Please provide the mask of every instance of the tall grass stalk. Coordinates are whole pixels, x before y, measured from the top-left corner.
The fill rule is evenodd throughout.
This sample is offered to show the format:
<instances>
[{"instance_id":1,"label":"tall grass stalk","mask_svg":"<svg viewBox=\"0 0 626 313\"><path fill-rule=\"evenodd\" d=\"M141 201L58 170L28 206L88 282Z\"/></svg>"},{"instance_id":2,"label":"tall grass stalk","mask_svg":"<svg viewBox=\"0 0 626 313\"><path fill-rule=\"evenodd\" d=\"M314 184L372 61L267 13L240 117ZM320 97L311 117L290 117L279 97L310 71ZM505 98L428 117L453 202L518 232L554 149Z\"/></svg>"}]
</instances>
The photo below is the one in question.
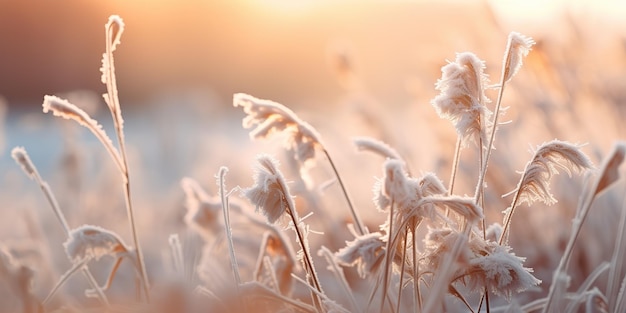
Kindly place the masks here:
<instances>
[{"instance_id":1,"label":"tall grass stalk","mask_svg":"<svg viewBox=\"0 0 626 313\"><path fill-rule=\"evenodd\" d=\"M13 149L11 154L15 161L20 165L27 176L35 181L39 186L51 207L68 238L70 237L71 230L54 194L45 180L40 175L36 167L32 162L26 151L23 147L17 147ZM66 273L57 284L57 287L53 288L44 302L49 299L71 274L80 269L90 285L96 292L99 299L107 308L111 305L108 299L89 270L86 264L80 264L80 266L75 265L74 268Z\"/></svg>"},{"instance_id":2,"label":"tall grass stalk","mask_svg":"<svg viewBox=\"0 0 626 313\"><path fill-rule=\"evenodd\" d=\"M498 94L494 111L489 140L487 143L484 159L479 175L474 197L478 205L479 197L483 188L490 157L493 146L498 125L498 121L501 109L502 98L504 93L505 85L519 69L522 64L522 57L527 55L531 48L535 43L532 39L515 32L509 34L507 46L505 53Z\"/></svg>"},{"instance_id":3,"label":"tall grass stalk","mask_svg":"<svg viewBox=\"0 0 626 313\"><path fill-rule=\"evenodd\" d=\"M368 233L367 229L364 224L356 210L350 197L338 171L331 157L326 148L323 148L323 151L335 175L348 205L356 227L356 229L360 235L364 235Z\"/></svg>"},{"instance_id":4,"label":"tall grass stalk","mask_svg":"<svg viewBox=\"0 0 626 313\"><path fill-rule=\"evenodd\" d=\"M287 215L290 222L290 226L296 234L296 239L301 248L302 253L301 260L309 282L316 291L311 293L312 300L316 308L324 313L323 299L318 296L323 293L319 278L313 264L313 260L305 233L308 229L302 229L302 221L298 216L295 204L282 174L278 169L278 162L268 155L261 155L257 157L257 164L254 178L256 182L254 186L243 190L244 195L259 209L264 213L271 224Z\"/></svg>"},{"instance_id":5,"label":"tall grass stalk","mask_svg":"<svg viewBox=\"0 0 626 313\"><path fill-rule=\"evenodd\" d=\"M121 158L123 162L122 172L124 188L124 193L125 201L130 228L137 257L138 266L140 270L142 284L146 300L150 302L150 287L146 268L141 246L139 242L137 229L131 197L130 176L123 129L123 120L118 96L113 53L120 42L121 36L124 30L124 24L121 18L116 15L112 15L105 26L106 44L106 50L103 55L102 66L102 82L106 85L107 93L103 95L104 99L108 106L113 120L119 146Z\"/></svg>"},{"instance_id":6,"label":"tall grass stalk","mask_svg":"<svg viewBox=\"0 0 626 313\"><path fill-rule=\"evenodd\" d=\"M228 171L228 167L221 167L217 176L218 180L219 192L222 204L223 211L224 223L228 244L229 251L230 255L231 266L236 285L237 290L239 289L239 285L241 285L241 280L238 266L233 243L233 239L230 220L228 197L225 190L225 176Z\"/></svg>"},{"instance_id":7,"label":"tall grass stalk","mask_svg":"<svg viewBox=\"0 0 626 313\"><path fill-rule=\"evenodd\" d=\"M609 276L606 292L607 297L609 300L609 311L614 313L617 298L619 281L622 276L622 270L626 253L626 196L625 196L622 204L620 222L616 236L616 240L611 261L611 266L609 272ZM626 195L626 190L622 194Z\"/></svg>"}]
</instances>

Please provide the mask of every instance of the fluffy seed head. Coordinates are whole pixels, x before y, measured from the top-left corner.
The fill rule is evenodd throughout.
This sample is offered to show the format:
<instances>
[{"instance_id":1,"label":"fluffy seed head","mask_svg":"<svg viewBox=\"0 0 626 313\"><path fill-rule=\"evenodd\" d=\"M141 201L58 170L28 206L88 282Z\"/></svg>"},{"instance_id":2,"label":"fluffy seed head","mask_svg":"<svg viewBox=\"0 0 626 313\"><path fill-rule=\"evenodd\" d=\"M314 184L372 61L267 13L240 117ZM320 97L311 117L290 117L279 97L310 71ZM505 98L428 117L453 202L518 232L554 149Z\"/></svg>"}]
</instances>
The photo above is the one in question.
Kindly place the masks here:
<instances>
[{"instance_id":1,"label":"fluffy seed head","mask_svg":"<svg viewBox=\"0 0 626 313\"><path fill-rule=\"evenodd\" d=\"M288 205L288 198L291 197L286 186L282 173L278 169L278 161L268 155L261 155L257 157L257 162L255 169L254 179L255 183L252 187L243 190L243 194L256 206L257 210L261 210L271 224L275 222L286 212Z\"/></svg>"},{"instance_id":2,"label":"fluffy seed head","mask_svg":"<svg viewBox=\"0 0 626 313\"><path fill-rule=\"evenodd\" d=\"M67 254L73 262L78 262L88 258L97 260L106 255L115 256L119 254L129 253L130 249L126 246L118 235L101 227L90 225L84 225L70 231L69 238L64 244Z\"/></svg>"},{"instance_id":3,"label":"fluffy seed head","mask_svg":"<svg viewBox=\"0 0 626 313\"><path fill-rule=\"evenodd\" d=\"M242 107L247 116L243 120L243 128L249 128L256 127L250 133L250 138L255 139L265 138L276 132L284 131L289 132L288 149L294 152L295 159L304 164L314 159L315 155L315 148L321 145L321 137L312 126L298 118L295 113L283 105L274 101L259 99L247 94L238 93L233 96L233 105Z\"/></svg>"},{"instance_id":4,"label":"fluffy seed head","mask_svg":"<svg viewBox=\"0 0 626 313\"><path fill-rule=\"evenodd\" d=\"M481 137L486 142L486 136L487 122L491 113L485 106L490 100L484 95L485 86L488 84L488 79L484 72L485 66L483 61L473 54L469 52L457 54L456 62L452 62L442 67L442 77L436 82L436 88L441 93L433 99L431 103L434 107L441 118L448 119L454 123L458 135L466 144L468 140L474 140Z\"/></svg>"},{"instance_id":5,"label":"fluffy seed head","mask_svg":"<svg viewBox=\"0 0 626 313\"><path fill-rule=\"evenodd\" d=\"M528 54L535 42L532 38L528 37L516 32L512 32L509 34L508 41L507 51L505 54L504 75L504 82L507 82L518 72L522 65L522 61Z\"/></svg>"},{"instance_id":6,"label":"fluffy seed head","mask_svg":"<svg viewBox=\"0 0 626 313\"><path fill-rule=\"evenodd\" d=\"M383 235L379 232L376 232L358 236L353 241L347 242L345 247L339 250L335 255L339 264L346 266L357 266L357 270L360 277L364 278L375 273L381 264L385 254L385 244L382 240Z\"/></svg>"},{"instance_id":7,"label":"fluffy seed head","mask_svg":"<svg viewBox=\"0 0 626 313\"><path fill-rule=\"evenodd\" d=\"M466 270L469 275L466 280L473 289L479 289L483 286L487 286L492 293L510 299L513 293L518 293L529 289L538 285L541 281L532 275L533 269L523 267L524 258L518 257L513 253L509 252L510 248L507 246L494 245L492 251L488 254L483 256L479 256L471 260Z\"/></svg>"},{"instance_id":8,"label":"fluffy seed head","mask_svg":"<svg viewBox=\"0 0 626 313\"><path fill-rule=\"evenodd\" d=\"M588 157L580 150L580 146L574 145L563 141L553 140L538 147L533 158L527 165L519 185L512 193L519 189L519 203L525 202L530 205L537 200L549 205L556 203L556 200L550 191L549 182L553 175L558 174L560 169L571 176L572 172L581 172L593 166Z\"/></svg>"}]
</instances>

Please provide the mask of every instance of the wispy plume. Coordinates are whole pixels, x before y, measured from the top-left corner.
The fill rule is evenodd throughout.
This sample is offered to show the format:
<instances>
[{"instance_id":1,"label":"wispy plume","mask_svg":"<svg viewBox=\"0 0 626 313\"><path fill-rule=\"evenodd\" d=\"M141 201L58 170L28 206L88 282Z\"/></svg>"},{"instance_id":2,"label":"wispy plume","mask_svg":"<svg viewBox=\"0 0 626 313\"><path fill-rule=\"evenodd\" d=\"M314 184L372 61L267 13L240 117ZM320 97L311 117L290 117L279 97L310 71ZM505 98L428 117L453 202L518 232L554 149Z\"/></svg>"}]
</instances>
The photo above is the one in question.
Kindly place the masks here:
<instances>
[{"instance_id":1,"label":"wispy plume","mask_svg":"<svg viewBox=\"0 0 626 313\"><path fill-rule=\"evenodd\" d=\"M503 63L504 69L503 68L504 74L504 82L507 82L518 72L522 65L523 58L527 56L535 42L532 38L525 36L517 32L510 32L508 39L507 51L505 52L504 65Z\"/></svg>"},{"instance_id":2,"label":"wispy plume","mask_svg":"<svg viewBox=\"0 0 626 313\"><path fill-rule=\"evenodd\" d=\"M550 190L549 182L553 175L558 174L560 170L566 172L570 177L573 172L580 173L587 169L592 168L592 164L588 157L580 150L580 146L557 140L553 140L538 147L532 159L527 164L516 189L506 195L515 194L511 205L504 211L505 215L502 233L499 242L503 243L508 236L508 232L512 215L516 207L520 204L524 202L530 205L536 201L540 201L548 205L556 203L556 200Z\"/></svg>"},{"instance_id":3,"label":"wispy plume","mask_svg":"<svg viewBox=\"0 0 626 313\"><path fill-rule=\"evenodd\" d=\"M485 96L484 91L488 83L488 79L484 71L485 67L484 62L471 52L467 52L457 54L456 60L442 67L442 77L436 82L436 88L441 93L433 99L431 103L441 118L448 119L454 123L458 135L465 144L468 140L475 140L478 138L485 140L488 119L492 114L485 106L490 100Z\"/></svg>"},{"instance_id":4,"label":"wispy plume","mask_svg":"<svg viewBox=\"0 0 626 313\"><path fill-rule=\"evenodd\" d=\"M295 113L285 106L279 103L269 100L260 99L244 93L236 93L233 98L233 105L242 107L247 115L243 121L243 128L254 128L250 133L251 139L259 139L268 137L277 132L285 131L289 133L288 149L294 152L294 156L299 162L306 163L313 160L315 156L315 148L321 145L321 137L313 127L299 118Z\"/></svg>"},{"instance_id":5,"label":"wispy plume","mask_svg":"<svg viewBox=\"0 0 626 313\"><path fill-rule=\"evenodd\" d=\"M570 176L573 173L579 173L592 167L592 164L588 157L580 150L580 146L557 140L553 140L538 147L531 161L527 164L517 188L506 196L517 191L518 195L517 204L525 202L530 205L537 200L549 205L556 203L556 200L550 191L549 182L553 175L558 174L560 169Z\"/></svg>"}]
</instances>

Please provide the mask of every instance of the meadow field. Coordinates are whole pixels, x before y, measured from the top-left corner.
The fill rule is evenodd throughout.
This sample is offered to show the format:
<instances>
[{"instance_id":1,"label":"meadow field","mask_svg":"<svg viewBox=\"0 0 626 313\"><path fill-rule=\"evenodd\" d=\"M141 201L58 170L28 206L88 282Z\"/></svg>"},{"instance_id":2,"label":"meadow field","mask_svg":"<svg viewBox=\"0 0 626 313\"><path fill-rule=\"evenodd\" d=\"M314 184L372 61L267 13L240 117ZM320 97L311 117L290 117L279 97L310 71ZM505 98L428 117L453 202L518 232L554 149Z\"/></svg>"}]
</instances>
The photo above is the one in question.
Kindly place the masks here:
<instances>
[{"instance_id":1,"label":"meadow field","mask_svg":"<svg viewBox=\"0 0 626 313\"><path fill-rule=\"evenodd\" d=\"M333 27L308 32L299 40L325 43L304 47L302 54L275 53L267 45L289 48L294 36L259 39L259 63L253 63L254 51L234 51L223 55L244 60L228 73L214 71L217 88L158 88L151 97L134 96L126 105L125 88L140 96L138 82L125 76L134 59L122 52L128 48L141 57L133 41L141 36L124 37L137 26L120 14L89 23L101 25L101 61L89 70L101 83L100 89L69 89L42 95L37 103L11 103L12 96L0 99L0 312L615 312L626 312L626 187L624 159L626 152L626 35L619 25L588 12L562 11L546 30L489 2L471 6L389 6L368 2L368 9L340 16L355 4L311 8L319 22L325 17L356 23L331 39L324 37ZM158 62L131 74L157 85ZM215 66L182 64L193 73ZM165 76L182 70L164 61ZM246 64L254 69L254 78L236 78L247 75ZM423 19L410 24L412 13Z\"/></svg>"}]
</instances>

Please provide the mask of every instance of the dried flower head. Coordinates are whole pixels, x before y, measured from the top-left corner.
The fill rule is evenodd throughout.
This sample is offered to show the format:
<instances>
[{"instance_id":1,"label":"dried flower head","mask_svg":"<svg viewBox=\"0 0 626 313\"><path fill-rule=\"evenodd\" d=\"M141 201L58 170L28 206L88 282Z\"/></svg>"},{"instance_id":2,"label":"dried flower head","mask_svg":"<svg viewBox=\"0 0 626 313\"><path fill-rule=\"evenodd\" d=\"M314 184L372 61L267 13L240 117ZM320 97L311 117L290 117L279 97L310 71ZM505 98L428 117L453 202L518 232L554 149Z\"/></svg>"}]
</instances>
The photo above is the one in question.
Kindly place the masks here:
<instances>
[{"instance_id":1,"label":"dried flower head","mask_svg":"<svg viewBox=\"0 0 626 313\"><path fill-rule=\"evenodd\" d=\"M482 286L486 286L493 293L504 297L510 300L513 293L518 293L529 289L538 285L541 281L532 275L533 269L523 267L524 258L518 257L513 253L510 252L510 247L506 246L501 246L494 243L489 254L471 259L468 266L465 270L468 275L463 278L473 290L481 290Z\"/></svg>"},{"instance_id":2,"label":"dried flower head","mask_svg":"<svg viewBox=\"0 0 626 313\"><path fill-rule=\"evenodd\" d=\"M29 178L33 179L39 175L36 168L33 164L26 151L23 147L15 147L11 153L12 158L18 163Z\"/></svg>"},{"instance_id":3,"label":"dried flower head","mask_svg":"<svg viewBox=\"0 0 626 313\"><path fill-rule=\"evenodd\" d=\"M442 77L436 82L436 89L440 91L440 94L434 98L431 102L440 117L451 120L455 125L458 136L466 143L469 140L474 140L481 137L486 143L486 136L487 122L491 113L485 106L490 100L483 94L488 82L487 76L484 72L485 66L483 61L473 54L469 52L457 54L456 61L448 64L442 67Z\"/></svg>"},{"instance_id":4,"label":"dried flower head","mask_svg":"<svg viewBox=\"0 0 626 313\"><path fill-rule=\"evenodd\" d=\"M535 42L532 38L528 37L516 32L512 32L509 34L508 41L507 50L505 54L504 73L504 82L508 82L519 70L521 68L522 64L523 57L527 56Z\"/></svg>"},{"instance_id":5,"label":"dried flower head","mask_svg":"<svg viewBox=\"0 0 626 313\"><path fill-rule=\"evenodd\" d=\"M283 175L278 169L278 162L272 157L268 155L259 155L256 162L254 178L255 183L252 187L244 189L243 194L256 206L257 210L261 210L270 223L274 223L285 213L288 208L288 200L291 196L288 191Z\"/></svg>"},{"instance_id":6,"label":"dried flower head","mask_svg":"<svg viewBox=\"0 0 626 313\"><path fill-rule=\"evenodd\" d=\"M185 194L185 206L187 210L185 217L185 223L207 239L215 236L223 231L223 228L220 217L222 206L219 197L210 197L194 179L187 177L182 179L181 186Z\"/></svg>"},{"instance_id":7,"label":"dried flower head","mask_svg":"<svg viewBox=\"0 0 626 313\"><path fill-rule=\"evenodd\" d=\"M358 236L352 241L346 242L346 246L338 251L335 255L339 264L346 266L357 266L357 270L360 277L364 278L377 272L378 269L383 262L385 253L385 244L382 239L383 235L379 231L360 236Z\"/></svg>"},{"instance_id":8,"label":"dried flower head","mask_svg":"<svg viewBox=\"0 0 626 313\"><path fill-rule=\"evenodd\" d=\"M120 237L116 234L101 227L90 225L84 225L70 231L68 240L64 244L67 254L73 262L78 262L88 258L97 260L106 255L115 256L128 253L131 249L125 245Z\"/></svg>"},{"instance_id":9,"label":"dried flower head","mask_svg":"<svg viewBox=\"0 0 626 313\"><path fill-rule=\"evenodd\" d=\"M295 159L304 164L314 159L315 155L315 148L321 145L321 137L312 126L298 118L296 114L282 104L272 101L259 99L247 94L238 93L233 96L233 105L242 107L247 115L243 121L243 128L257 127L250 132L250 137L255 139L268 137L275 132L286 131L289 133L288 149L294 152Z\"/></svg>"},{"instance_id":10,"label":"dried flower head","mask_svg":"<svg viewBox=\"0 0 626 313\"><path fill-rule=\"evenodd\" d=\"M510 193L519 192L519 198L518 203L526 202L529 205L536 201L541 201L548 205L556 203L556 200L550 191L549 182L553 175L559 173L559 169L565 171L570 177L573 172L581 172L592 167L592 164L588 157L580 150L580 146L557 140L553 140L538 147L532 160L527 164L521 180L516 189Z\"/></svg>"}]
</instances>

